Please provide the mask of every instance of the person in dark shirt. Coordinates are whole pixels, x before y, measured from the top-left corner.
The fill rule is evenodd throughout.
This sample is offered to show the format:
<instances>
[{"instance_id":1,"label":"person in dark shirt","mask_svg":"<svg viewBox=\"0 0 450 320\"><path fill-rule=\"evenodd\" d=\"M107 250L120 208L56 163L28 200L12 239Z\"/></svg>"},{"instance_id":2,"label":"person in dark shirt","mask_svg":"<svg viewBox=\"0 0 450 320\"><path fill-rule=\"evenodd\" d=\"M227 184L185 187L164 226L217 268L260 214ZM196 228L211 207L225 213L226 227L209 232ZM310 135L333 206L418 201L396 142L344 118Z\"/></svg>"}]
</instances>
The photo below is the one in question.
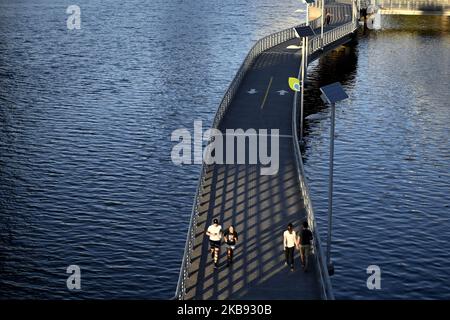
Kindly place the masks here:
<instances>
[{"instance_id":1,"label":"person in dark shirt","mask_svg":"<svg viewBox=\"0 0 450 320\"><path fill-rule=\"evenodd\" d=\"M331 15L327 10L326 15L326 25L328 26L330 24L331 20Z\"/></svg>"},{"instance_id":2,"label":"person in dark shirt","mask_svg":"<svg viewBox=\"0 0 450 320\"><path fill-rule=\"evenodd\" d=\"M312 246L313 235L310 229L309 230L308 222L304 220L303 224L302 229L300 233L300 252L303 269L306 273L308 269L308 258L311 252Z\"/></svg>"},{"instance_id":3,"label":"person in dark shirt","mask_svg":"<svg viewBox=\"0 0 450 320\"><path fill-rule=\"evenodd\" d=\"M238 235L236 231L235 230L233 225L230 225L224 234L224 240L227 246L227 265L229 266L232 264L233 260L233 255L237 241L238 241Z\"/></svg>"}]
</instances>

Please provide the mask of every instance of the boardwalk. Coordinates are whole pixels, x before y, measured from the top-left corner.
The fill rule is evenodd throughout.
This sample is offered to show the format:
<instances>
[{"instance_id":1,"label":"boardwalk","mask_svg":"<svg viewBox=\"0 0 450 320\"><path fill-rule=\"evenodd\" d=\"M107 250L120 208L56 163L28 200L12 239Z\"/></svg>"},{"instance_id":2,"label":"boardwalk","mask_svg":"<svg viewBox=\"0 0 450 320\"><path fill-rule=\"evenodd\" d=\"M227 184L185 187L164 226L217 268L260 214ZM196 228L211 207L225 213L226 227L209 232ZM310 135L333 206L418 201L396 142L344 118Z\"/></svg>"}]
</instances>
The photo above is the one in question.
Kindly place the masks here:
<instances>
[{"instance_id":1,"label":"boardwalk","mask_svg":"<svg viewBox=\"0 0 450 320\"><path fill-rule=\"evenodd\" d=\"M306 218L295 163L292 136L292 106L294 94L289 88L287 82L288 77L297 77L301 58L299 51L287 49L288 45L298 45L300 39L293 39L265 51L258 57L247 73L218 128L223 132L227 129L280 129L280 165L278 175L261 176L259 165L211 165L207 167L205 181L200 196L195 238L188 271L189 275L185 285L186 289L185 299L320 299L321 295L315 263L307 274L301 270L298 251L295 258L295 271L291 272L284 264L282 234L289 222L293 222L296 230L300 230L300 222ZM233 223L240 236L232 267L226 267L226 249L222 246L220 259L221 267L215 271L208 251L209 243L204 233L214 218L218 218L224 228ZM352 16L338 16L337 13L327 31L344 23Z\"/></svg>"}]
</instances>

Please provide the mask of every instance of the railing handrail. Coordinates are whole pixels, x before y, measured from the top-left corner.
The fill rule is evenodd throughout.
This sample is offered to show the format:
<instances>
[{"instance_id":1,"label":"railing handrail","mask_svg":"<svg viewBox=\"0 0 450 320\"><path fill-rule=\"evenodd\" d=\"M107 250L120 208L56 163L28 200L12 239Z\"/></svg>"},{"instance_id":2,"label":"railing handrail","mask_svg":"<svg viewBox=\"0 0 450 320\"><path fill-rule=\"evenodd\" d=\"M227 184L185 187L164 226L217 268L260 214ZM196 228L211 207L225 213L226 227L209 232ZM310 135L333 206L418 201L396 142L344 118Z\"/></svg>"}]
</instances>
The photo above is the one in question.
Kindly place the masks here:
<instances>
[{"instance_id":1,"label":"railing handrail","mask_svg":"<svg viewBox=\"0 0 450 320\"><path fill-rule=\"evenodd\" d=\"M287 41L296 37L292 27L267 36L259 40L254 44L244 60L230 84L222 99L214 118L212 127L217 129L225 113L237 91L246 73L259 55L268 49ZM203 162L194 201L189 225L185 248L176 291L174 298L183 299L186 293L186 280L188 276L191 255L195 240L196 230L196 223L198 215L198 206L206 175L207 165ZM320 255L320 260L323 262L323 256L318 233L316 229L314 214L311 203L309 199L309 193L304 176L301 154L299 157L296 151L296 162L300 181L303 195L304 202L306 194L309 203L305 203L305 208L311 208L307 210L308 218L311 222L315 238L316 256ZM322 289L322 295L324 299L334 299L331 287L331 282L328 277L327 269L323 267L322 262L318 264ZM324 33L324 37L332 32L335 37L340 34L332 31L338 29L344 33L348 31L348 23ZM321 19L320 17L310 22L310 26L314 29L319 27ZM313 37L313 45L314 51L319 49L317 42L317 37ZM297 132L295 131L294 139L298 142L297 136ZM330 43L333 37L327 37ZM304 26L304 23L297 26ZM354 26L357 24L350 23ZM342 27L347 26L347 28Z\"/></svg>"},{"instance_id":2,"label":"railing handrail","mask_svg":"<svg viewBox=\"0 0 450 320\"><path fill-rule=\"evenodd\" d=\"M398 0L372 0L368 2L378 6L383 9L390 10L400 9L415 10L431 9L440 10L450 10L450 0L418 0L408 1L402 0L404 1Z\"/></svg>"},{"instance_id":3,"label":"railing handrail","mask_svg":"<svg viewBox=\"0 0 450 320\"><path fill-rule=\"evenodd\" d=\"M298 140L297 125L297 109L298 95L296 91L294 97L292 111L292 127L293 143L297 173L305 209L308 223L313 234L315 254L314 255L318 267L321 290L321 295L324 300L334 300L334 295L332 290L332 286L324 259L324 253L321 246L320 236L318 231L310 197L309 188L308 188L303 167L303 162Z\"/></svg>"},{"instance_id":4,"label":"railing handrail","mask_svg":"<svg viewBox=\"0 0 450 320\"><path fill-rule=\"evenodd\" d=\"M223 97L214 118L212 127L217 129L224 114L249 68L260 54L270 48L294 38L295 36L293 28L288 28L264 37L256 42L252 47L235 75ZM195 240L191 238L195 233L195 226L196 218L198 215L198 200L203 184L202 180L205 175L206 170L206 166L203 162L200 177L197 187L196 195L193 205L187 236L184 254L182 260L175 297L181 299L184 295L184 283L187 276L188 268L188 258L190 260L191 246ZM320 18L310 21L310 25L314 27L319 23ZM304 26L306 23L303 23L297 26Z\"/></svg>"},{"instance_id":5,"label":"railing handrail","mask_svg":"<svg viewBox=\"0 0 450 320\"><path fill-rule=\"evenodd\" d=\"M304 170L302 157L298 141L297 119L298 121L297 112L298 93L295 91L292 110L292 133L296 167L304 204L307 215L308 223L314 235L315 258L318 267L321 289L322 298L326 300L334 300L334 295L332 290L332 286L324 256L325 256L321 245L320 237L317 226L309 190ZM313 45L309 54L311 54L320 49L321 47L333 42L357 29L357 23L349 22L341 26L333 29L324 34L324 43L321 45L320 37L315 37L311 39ZM327 36L329 35L334 35L334 39ZM299 79L301 70L299 70Z\"/></svg>"}]
</instances>

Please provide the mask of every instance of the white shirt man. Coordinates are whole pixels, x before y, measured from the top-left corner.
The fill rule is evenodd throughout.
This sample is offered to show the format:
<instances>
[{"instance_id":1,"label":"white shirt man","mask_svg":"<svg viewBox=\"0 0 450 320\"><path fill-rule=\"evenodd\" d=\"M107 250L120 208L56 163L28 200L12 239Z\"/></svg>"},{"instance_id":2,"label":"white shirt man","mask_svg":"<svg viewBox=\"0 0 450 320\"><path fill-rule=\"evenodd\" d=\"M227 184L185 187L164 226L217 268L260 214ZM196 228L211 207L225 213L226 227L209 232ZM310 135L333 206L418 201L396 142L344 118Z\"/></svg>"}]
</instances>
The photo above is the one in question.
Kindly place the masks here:
<instances>
[{"instance_id":1,"label":"white shirt man","mask_svg":"<svg viewBox=\"0 0 450 320\"><path fill-rule=\"evenodd\" d=\"M219 224L218 219L214 219L212 225L208 227L206 234L208 237L209 235L210 248L211 256L214 262L214 267L218 269L219 252L221 243L222 233L222 228Z\"/></svg>"},{"instance_id":2,"label":"white shirt man","mask_svg":"<svg viewBox=\"0 0 450 320\"><path fill-rule=\"evenodd\" d=\"M285 254L285 258L286 260L285 264L290 266L291 271L294 271L294 254L295 248L297 245L297 237L296 233L293 229L293 226L290 222L287 229L283 234L283 242Z\"/></svg>"},{"instance_id":3,"label":"white shirt man","mask_svg":"<svg viewBox=\"0 0 450 320\"><path fill-rule=\"evenodd\" d=\"M212 241L220 241L221 239L221 232L222 227L221 226L217 224L212 224L214 225L209 226L207 230L207 234L209 235L209 240Z\"/></svg>"}]
</instances>

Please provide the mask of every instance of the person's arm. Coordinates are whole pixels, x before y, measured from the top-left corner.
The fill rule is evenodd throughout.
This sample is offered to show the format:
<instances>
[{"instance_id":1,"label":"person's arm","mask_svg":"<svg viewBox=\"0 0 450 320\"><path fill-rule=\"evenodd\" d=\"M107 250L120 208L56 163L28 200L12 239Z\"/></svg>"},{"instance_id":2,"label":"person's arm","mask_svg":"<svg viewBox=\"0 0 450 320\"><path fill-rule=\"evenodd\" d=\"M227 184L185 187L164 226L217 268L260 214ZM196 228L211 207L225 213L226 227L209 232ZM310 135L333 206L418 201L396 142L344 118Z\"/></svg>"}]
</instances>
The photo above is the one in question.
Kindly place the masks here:
<instances>
[{"instance_id":1,"label":"person's arm","mask_svg":"<svg viewBox=\"0 0 450 320\"><path fill-rule=\"evenodd\" d=\"M284 251L287 246L287 240L286 235L287 234L283 233L283 245Z\"/></svg>"},{"instance_id":2,"label":"person's arm","mask_svg":"<svg viewBox=\"0 0 450 320\"><path fill-rule=\"evenodd\" d=\"M209 229L210 231L209 226L206 232L206 235L209 236L211 236L211 231L210 233Z\"/></svg>"},{"instance_id":3,"label":"person's arm","mask_svg":"<svg viewBox=\"0 0 450 320\"><path fill-rule=\"evenodd\" d=\"M296 237L295 244L297 249L299 249L300 245L301 237L301 233L297 236Z\"/></svg>"}]
</instances>

